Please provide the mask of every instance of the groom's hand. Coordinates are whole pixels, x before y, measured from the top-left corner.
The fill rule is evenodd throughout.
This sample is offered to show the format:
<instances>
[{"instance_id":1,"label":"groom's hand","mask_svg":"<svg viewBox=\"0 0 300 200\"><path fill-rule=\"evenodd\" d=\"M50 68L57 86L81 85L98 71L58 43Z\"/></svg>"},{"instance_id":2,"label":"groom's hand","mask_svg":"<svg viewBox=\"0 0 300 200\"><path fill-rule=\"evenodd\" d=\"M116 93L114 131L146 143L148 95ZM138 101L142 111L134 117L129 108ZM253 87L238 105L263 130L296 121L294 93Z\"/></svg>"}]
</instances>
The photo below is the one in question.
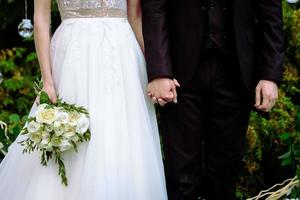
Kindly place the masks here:
<instances>
[{"instance_id":1,"label":"groom's hand","mask_svg":"<svg viewBox=\"0 0 300 200\"><path fill-rule=\"evenodd\" d=\"M265 80L260 80L256 88L256 97L255 102L256 100L255 107L258 109L265 112L269 112L273 107L275 104L278 97L278 88L277 84L271 81Z\"/></svg>"},{"instance_id":2,"label":"groom's hand","mask_svg":"<svg viewBox=\"0 0 300 200\"><path fill-rule=\"evenodd\" d=\"M178 86L179 85L176 80L174 80L167 78L159 78L155 79L148 84L148 91L147 89L148 95L154 103L158 103L162 106L166 105L168 103L174 101L172 102L177 103L177 97L176 86Z\"/></svg>"}]
</instances>

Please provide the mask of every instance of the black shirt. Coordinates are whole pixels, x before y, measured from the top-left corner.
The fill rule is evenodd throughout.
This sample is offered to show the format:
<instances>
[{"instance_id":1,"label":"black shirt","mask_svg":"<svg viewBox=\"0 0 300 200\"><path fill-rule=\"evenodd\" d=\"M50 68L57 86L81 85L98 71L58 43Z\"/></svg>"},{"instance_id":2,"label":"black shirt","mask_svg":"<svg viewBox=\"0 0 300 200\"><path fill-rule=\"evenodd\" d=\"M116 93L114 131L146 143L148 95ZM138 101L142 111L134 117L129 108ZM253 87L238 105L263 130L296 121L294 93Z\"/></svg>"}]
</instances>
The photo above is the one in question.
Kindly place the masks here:
<instances>
[{"instance_id":1,"label":"black shirt","mask_svg":"<svg viewBox=\"0 0 300 200\"><path fill-rule=\"evenodd\" d=\"M202 6L202 10L205 10L206 14L207 27L205 40L204 45L205 43L205 48L217 48L221 49L226 53L231 53L235 50L234 35L234 31L232 6L229 0L205 0Z\"/></svg>"}]
</instances>

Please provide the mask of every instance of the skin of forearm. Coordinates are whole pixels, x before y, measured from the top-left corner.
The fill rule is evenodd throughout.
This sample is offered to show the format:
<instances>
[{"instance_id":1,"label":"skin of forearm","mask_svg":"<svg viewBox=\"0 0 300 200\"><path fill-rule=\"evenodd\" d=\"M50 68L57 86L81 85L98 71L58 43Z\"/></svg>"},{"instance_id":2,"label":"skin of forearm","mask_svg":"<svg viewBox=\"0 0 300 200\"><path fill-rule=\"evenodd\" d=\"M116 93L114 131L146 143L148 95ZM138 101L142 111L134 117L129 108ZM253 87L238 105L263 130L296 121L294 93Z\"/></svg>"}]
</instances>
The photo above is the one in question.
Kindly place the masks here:
<instances>
[{"instance_id":1,"label":"skin of forearm","mask_svg":"<svg viewBox=\"0 0 300 200\"><path fill-rule=\"evenodd\" d=\"M49 9L49 14L45 14L45 9L40 9L39 10L39 5L36 5L36 10L34 16L34 38L37 55L39 61L41 72L42 79L45 86L52 86L53 84L52 74L51 70L50 53L50 11ZM45 7L41 6L40 7L44 8Z\"/></svg>"},{"instance_id":2,"label":"skin of forearm","mask_svg":"<svg viewBox=\"0 0 300 200\"><path fill-rule=\"evenodd\" d=\"M132 27L138 42L143 52L144 52L144 43L142 31L142 22L141 18L139 19L132 20L132 22L130 22L130 23Z\"/></svg>"},{"instance_id":3,"label":"skin of forearm","mask_svg":"<svg viewBox=\"0 0 300 200\"><path fill-rule=\"evenodd\" d=\"M144 43L142 29L142 12L140 2L139 0L128 0L131 1L135 1L132 3L129 2L128 9L128 20L134 32L138 42L143 52L144 52Z\"/></svg>"}]
</instances>

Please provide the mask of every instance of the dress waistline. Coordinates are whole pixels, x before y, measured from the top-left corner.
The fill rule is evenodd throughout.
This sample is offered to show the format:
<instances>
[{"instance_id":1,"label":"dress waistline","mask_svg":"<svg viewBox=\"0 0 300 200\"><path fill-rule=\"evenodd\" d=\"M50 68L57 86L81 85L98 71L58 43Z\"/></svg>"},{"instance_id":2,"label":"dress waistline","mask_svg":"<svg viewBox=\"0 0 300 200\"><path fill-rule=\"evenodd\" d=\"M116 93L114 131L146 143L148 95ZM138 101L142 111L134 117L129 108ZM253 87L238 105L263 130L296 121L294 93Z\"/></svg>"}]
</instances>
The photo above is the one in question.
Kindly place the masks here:
<instances>
[{"instance_id":1,"label":"dress waistline","mask_svg":"<svg viewBox=\"0 0 300 200\"><path fill-rule=\"evenodd\" d=\"M127 13L125 10L109 8L99 8L95 9L85 9L71 10L67 10L61 11L61 16L62 20L72 18L127 18Z\"/></svg>"}]
</instances>

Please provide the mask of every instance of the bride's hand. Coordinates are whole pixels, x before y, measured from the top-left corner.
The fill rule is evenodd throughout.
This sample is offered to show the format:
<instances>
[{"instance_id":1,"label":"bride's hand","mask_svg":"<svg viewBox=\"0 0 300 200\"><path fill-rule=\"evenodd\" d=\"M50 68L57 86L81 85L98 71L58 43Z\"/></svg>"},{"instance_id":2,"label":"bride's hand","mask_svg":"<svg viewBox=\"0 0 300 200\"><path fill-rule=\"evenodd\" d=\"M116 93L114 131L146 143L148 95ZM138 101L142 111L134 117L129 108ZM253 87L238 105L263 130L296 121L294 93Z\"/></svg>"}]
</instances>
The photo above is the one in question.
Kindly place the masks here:
<instances>
[{"instance_id":1,"label":"bride's hand","mask_svg":"<svg viewBox=\"0 0 300 200\"><path fill-rule=\"evenodd\" d=\"M53 85L44 85L43 89L41 90L47 93L49 97L51 102L54 103L58 102L57 101L57 96L55 88ZM36 99L36 103L39 105L40 104L39 95Z\"/></svg>"}]
</instances>

